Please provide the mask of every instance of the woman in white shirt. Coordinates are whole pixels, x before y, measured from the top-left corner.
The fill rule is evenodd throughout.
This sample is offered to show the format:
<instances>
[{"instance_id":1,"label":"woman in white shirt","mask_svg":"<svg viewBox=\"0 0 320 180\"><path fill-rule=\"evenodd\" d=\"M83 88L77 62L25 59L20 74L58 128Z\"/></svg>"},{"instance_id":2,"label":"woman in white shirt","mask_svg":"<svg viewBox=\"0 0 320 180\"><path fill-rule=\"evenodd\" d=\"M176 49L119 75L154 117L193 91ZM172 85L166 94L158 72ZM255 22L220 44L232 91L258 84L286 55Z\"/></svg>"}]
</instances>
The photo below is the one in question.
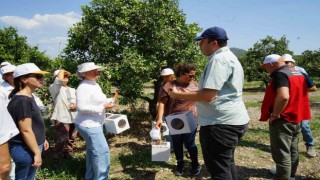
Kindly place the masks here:
<instances>
[{"instance_id":1,"label":"woman in white shirt","mask_svg":"<svg viewBox=\"0 0 320 180\"><path fill-rule=\"evenodd\" d=\"M77 109L78 113L75 119L75 124L78 131L85 141L86 143L86 170L85 179L96 180L102 180L108 179L108 174L110 167L110 154L108 145L103 132L103 125L105 117L105 110L110 108L114 106L114 103L112 102L107 103L107 97L102 91L101 87L95 82L99 76L99 72L105 68L96 65L92 62L87 62L78 66L77 75L83 79L78 87L76 91L76 95Z\"/></svg>"}]
</instances>

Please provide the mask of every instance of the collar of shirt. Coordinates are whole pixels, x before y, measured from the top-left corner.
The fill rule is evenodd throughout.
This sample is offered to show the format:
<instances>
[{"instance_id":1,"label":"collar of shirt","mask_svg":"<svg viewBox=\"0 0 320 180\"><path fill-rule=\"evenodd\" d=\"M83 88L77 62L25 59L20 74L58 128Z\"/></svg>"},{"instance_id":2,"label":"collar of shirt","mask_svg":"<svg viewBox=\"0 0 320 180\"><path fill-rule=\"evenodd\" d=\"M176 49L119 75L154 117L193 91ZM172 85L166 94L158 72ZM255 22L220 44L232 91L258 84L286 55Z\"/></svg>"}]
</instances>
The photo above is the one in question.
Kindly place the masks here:
<instances>
[{"instance_id":1,"label":"collar of shirt","mask_svg":"<svg viewBox=\"0 0 320 180\"><path fill-rule=\"evenodd\" d=\"M83 79L83 83L95 85L93 84L96 84L96 81L84 80Z\"/></svg>"},{"instance_id":2,"label":"collar of shirt","mask_svg":"<svg viewBox=\"0 0 320 180\"><path fill-rule=\"evenodd\" d=\"M2 85L3 88L8 91L11 91L15 88L13 87L8 83L7 83L5 80Z\"/></svg>"},{"instance_id":3,"label":"collar of shirt","mask_svg":"<svg viewBox=\"0 0 320 180\"><path fill-rule=\"evenodd\" d=\"M282 66L270 74L270 76L271 78L275 76L276 73L280 70L285 68L289 68L289 66L287 65L283 65L285 66Z\"/></svg>"},{"instance_id":4,"label":"collar of shirt","mask_svg":"<svg viewBox=\"0 0 320 180\"><path fill-rule=\"evenodd\" d=\"M213 56L222 52L229 51L230 50L228 46L224 46L226 47L223 47L219 49L209 56L208 57L209 60L212 59Z\"/></svg>"}]
</instances>

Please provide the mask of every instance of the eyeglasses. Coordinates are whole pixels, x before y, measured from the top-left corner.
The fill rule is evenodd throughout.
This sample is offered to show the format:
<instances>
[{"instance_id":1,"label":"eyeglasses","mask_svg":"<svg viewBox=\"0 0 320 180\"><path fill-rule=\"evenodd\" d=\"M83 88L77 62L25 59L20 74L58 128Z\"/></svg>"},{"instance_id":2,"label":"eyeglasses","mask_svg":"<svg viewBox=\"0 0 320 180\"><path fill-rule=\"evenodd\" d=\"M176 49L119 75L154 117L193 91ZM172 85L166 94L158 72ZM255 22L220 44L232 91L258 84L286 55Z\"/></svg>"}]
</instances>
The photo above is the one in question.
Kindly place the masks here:
<instances>
[{"instance_id":1,"label":"eyeglasses","mask_svg":"<svg viewBox=\"0 0 320 180\"><path fill-rule=\"evenodd\" d=\"M37 79L38 80L42 79L45 77L41 74L31 74L27 76L29 77L33 77Z\"/></svg>"},{"instance_id":2,"label":"eyeglasses","mask_svg":"<svg viewBox=\"0 0 320 180\"><path fill-rule=\"evenodd\" d=\"M190 74L192 75L188 74L184 74L191 79L192 79L196 76L192 74Z\"/></svg>"}]
</instances>

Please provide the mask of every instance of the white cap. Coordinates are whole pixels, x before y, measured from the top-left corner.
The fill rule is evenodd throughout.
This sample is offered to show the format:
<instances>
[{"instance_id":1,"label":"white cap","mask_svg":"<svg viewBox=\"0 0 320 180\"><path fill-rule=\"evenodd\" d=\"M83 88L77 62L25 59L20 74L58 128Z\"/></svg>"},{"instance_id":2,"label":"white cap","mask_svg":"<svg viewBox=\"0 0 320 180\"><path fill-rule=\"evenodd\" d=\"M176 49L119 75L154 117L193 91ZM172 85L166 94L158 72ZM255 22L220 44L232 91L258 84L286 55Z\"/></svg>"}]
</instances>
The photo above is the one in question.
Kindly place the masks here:
<instances>
[{"instance_id":1,"label":"white cap","mask_svg":"<svg viewBox=\"0 0 320 180\"><path fill-rule=\"evenodd\" d=\"M271 54L271 55L266 56L264 60L262 65L275 62L284 62L283 58L279 55L275 54Z\"/></svg>"},{"instance_id":2,"label":"white cap","mask_svg":"<svg viewBox=\"0 0 320 180\"><path fill-rule=\"evenodd\" d=\"M287 62L291 62L295 63L295 61L290 54L285 54L281 56L283 57L281 58L285 59L283 60Z\"/></svg>"},{"instance_id":3,"label":"white cap","mask_svg":"<svg viewBox=\"0 0 320 180\"><path fill-rule=\"evenodd\" d=\"M174 71L173 70L169 68L166 68L161 71L161 76L165 76L174 74Z\"/></svg>"},{"instance_id":4,"label":"white cap","mask_svg":"<svg viewBox=\"0 0 320 180\"><path fill-rule=\"evenodd\" d=\"M78 64L78 68L77 72L82 73L97 69L98 71L102 71L104 68L105 67L95 65L95 63L93 62L85 62L87 63L83 63L79 65Z\"/></svg>"},{"instance_id":5,"label":"white cap","mask_svg":"<svg viewBox=\"0 0 320 180\"><path fill-rule=\"evenodd\" d=\"M2 67L1 67L0 71L1 75L3 75L10 72L14 72L14 71L16 67L16 66L9 64L10 65L6 65Z\"/></svg>"},{"instance_id":6,"label":"white cap","mask_svg":"<svg viewBox=\"0 0 320 180\"><path fill-rule=\"evenodd\" d=\"M18 65L15 70L13 76L15 78L28 74L46 74L50 72L40 70L34 63L23 63L25 64Z\"/></svg>"},{"instance_id":7,"label":"white cap","mask_svg":"<svg viewBox=\"0 0 320 180\"><path fill-rule=\"evenodd\" d=\"M11 65L11 63L7 62L2 62L1 65L1 67L9 65Z\"/></svg>"},{"instance_id":8,"label":"white cap","mask_svg":"<svg viewBox=\"0 0 320 180\"><path fill-rule=\"evenodd\" d=\"M55 70L53 74L53 77L56 77L60 71L60 69L56 70ZM67 75L72 74L70 72L66 71L65 70L64 75Z\"/></svg>"}]
</instances>

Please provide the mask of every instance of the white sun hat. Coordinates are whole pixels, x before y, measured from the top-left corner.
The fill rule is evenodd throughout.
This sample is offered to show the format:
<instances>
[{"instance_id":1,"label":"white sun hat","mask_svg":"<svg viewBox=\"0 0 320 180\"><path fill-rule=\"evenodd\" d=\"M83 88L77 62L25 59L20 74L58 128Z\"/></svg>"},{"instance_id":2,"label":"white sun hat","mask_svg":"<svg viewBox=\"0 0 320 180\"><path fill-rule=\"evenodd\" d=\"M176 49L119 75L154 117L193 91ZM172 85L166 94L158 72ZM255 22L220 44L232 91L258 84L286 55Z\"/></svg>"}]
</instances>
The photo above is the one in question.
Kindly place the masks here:
<instances>
[{"instance_id":1,"label":"white sun hat","mask_svg":"<svg viewBox=\"0 0 320 180\"><path fill-rule=\"evenodd\" d=\"M1 65L1 67L6 66L12 64L8 62L2 62Z\"/></svg>"},{"instance_id":2,"label":"white sun hat","mask_svg":"<svg viewBox=\"0 0 320 180\"><path fill-rule=\"evenodd\" d=\"M18 65L14 71L13 77L16 78L24 75L31 74L47 74L50 72L40 70L39 67L38 67L33 63L23 63L25 64Z\"/></svg>"},{"instance_id":3,"label":"white sun hat","mask_svg":"<svg viewBox=\"0 0 320 180\"><path fill-rule=\"evenodd\" d=\"M174 71L173 70L169 68L166 68L161 71L161 76L165 76L174 74Z\"/></svg>"},{"instance_id":4,"label":"white sun hat","mask_svg":"<svg viewBox=\"0 0 320 180\"><path fill-rule=\"evenodd\" d=\"M285 62L291 62L295 63L295 61L290 54L285 54L281 56L283 57L281 58L283 58Z\"/></svg>"},{"instance_id":5,"label":"white sun hat","mask_svg":"<svg viewBox=\"0 0 320 180\"><path fill-rule=\"evenodd\" d=\"M55 70L53 74L53 77L56 77L60 71L60 69L56 70ZM71 73L67 71L64 71L64 75L70 75Z\"/></svg>"},{"instance_id":6,"label":"white sun hat","mask_svg":"<svg viewBox=\"0 0 320 180\"><path fill-rule=\"evenodd\" d=\"M93 62L86 62L84 63L83 63L79 65L78 64L78 68L77 72L82 73L97 69L99 71L101 71L105 69L104 67L95 65L95 63Z\"/></svg>"},{"instance_id":7,"label":"white sun hat","mask_svg":"<svg viewBox=\"0 0 320 180\"><path fill-rule=\"evenodd\" d=\"M1 67L0 71L1 75L3 75L7 73L14 72L14 71L16 67L16 66L10 64L2 67Z\"/></svg>"}]
</instances>

